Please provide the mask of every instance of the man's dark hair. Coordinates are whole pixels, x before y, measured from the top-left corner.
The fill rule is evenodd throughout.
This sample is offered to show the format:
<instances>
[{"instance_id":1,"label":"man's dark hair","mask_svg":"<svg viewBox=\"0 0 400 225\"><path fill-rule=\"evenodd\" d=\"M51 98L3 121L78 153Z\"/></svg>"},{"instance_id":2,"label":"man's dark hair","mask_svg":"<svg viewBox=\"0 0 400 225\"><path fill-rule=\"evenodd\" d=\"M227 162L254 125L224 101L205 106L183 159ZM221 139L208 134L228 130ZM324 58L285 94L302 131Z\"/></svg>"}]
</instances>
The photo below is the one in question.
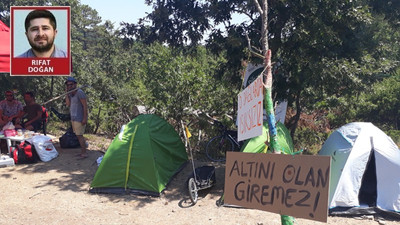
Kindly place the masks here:
<instances>
[{"instance_id":1,"label":"man's dark hair","mask_svg":"<svg viewBox=\"0 0 400 225\"><path fill-rule=\"evenodd\" d=\"M27 16L25 20L25 28L26 32L27 32L30 25L30 21L34 19L41 18L48 18L50 21L50 23L54 30L56 30L57 26L55 17L54 16L50 11L46 10L32 10Z\"/></svg>"},{"instance_id":2,"label":"man's dark hair","mask_svg":"<svg viewBox=\"0 0 400 225\"><path fill-rule=\"evenodd\" d=\"M24 95L28 95L32 98L35 98L34 93L29 91L27 92L25 92Z\"/></svg>"}]
</instances>

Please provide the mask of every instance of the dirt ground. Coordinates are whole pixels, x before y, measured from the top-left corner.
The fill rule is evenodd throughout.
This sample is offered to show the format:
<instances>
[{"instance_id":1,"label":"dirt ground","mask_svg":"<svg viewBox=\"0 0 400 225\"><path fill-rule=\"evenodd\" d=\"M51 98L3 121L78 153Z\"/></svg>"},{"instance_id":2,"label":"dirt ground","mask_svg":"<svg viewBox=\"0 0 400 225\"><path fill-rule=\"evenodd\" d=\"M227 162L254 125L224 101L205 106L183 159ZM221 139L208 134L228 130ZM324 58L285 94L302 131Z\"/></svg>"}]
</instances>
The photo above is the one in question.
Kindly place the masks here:
<instances>
[{"instance_id":1,"label":"dirt ground","mask_svg":"<svg viewBox=\"0 0 400 225\"><path fill-rule=\"evenodd\" d=\"M185 168L173 179L160 197L154 197L131 195L92 194L88 192L92 180L97 168L96 159L103 154L96 141L91 141L89 147L89 158L79 160L74 156L80 149L62 149L57 142L59 138L54 138L55 145L59 153L58 157L48 162L41 162L34 164L0 168L0 207L1 213L0 224L251 224L255 225L280 224L280 215L258 210L227 207L218 207L216 203L223 191L224 169L224 164L214 164L216 168L217 183L214 187L199 192L199 199L196 205L192 205L187 193L185 182L192 170L191 164L187 164ZM327 224L368 224L400 224L400 220L388 217L333 217L329 216ZM296 219L296 224L324 224L324 223L303 219ZM195 161L196 167L211 164L202 158Z\"/></svg>"}]
</instances>

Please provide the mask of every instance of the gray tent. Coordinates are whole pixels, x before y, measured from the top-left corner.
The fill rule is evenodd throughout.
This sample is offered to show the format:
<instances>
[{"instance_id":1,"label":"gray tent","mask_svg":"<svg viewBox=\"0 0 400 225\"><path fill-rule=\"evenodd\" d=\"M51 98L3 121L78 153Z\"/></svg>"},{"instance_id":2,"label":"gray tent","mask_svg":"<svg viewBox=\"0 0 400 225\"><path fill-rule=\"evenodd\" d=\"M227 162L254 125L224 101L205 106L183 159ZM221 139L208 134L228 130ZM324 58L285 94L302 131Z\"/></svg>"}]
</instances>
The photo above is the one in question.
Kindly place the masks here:
<instances>
[{"instance_id":1,"label":"gray tent","mask_svg":"<svg viewBox=\"0 0 400 225\"><path fill-rule=\"evenodd\" d=\"M318 154L331 156L331 166L329 206L333 212L336 209L352 209L348 212L357 212L368 209L373 211L376 209L399 213L400 209L400 152L396 144L382 131L371 123L355 122L343 126L332 133L326 141Z\"/></svg>"}]
</instances>

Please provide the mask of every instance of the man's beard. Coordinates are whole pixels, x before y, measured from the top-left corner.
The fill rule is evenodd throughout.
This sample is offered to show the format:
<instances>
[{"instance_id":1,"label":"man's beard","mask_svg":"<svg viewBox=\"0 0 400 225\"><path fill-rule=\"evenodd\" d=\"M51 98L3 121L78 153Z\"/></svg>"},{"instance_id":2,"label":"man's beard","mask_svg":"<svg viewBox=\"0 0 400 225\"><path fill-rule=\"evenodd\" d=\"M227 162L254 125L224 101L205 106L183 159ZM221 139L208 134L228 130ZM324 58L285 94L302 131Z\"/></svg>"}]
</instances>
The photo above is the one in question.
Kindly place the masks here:
<instances>
[{"instance_id":1,"label":"man's beard","mask_svg":"<svg viewBox=\"0 0 400 225\"><path fill-rule=\"evenodd\" d=\"M38 37L33 40L35 41L31 41L29 38L28 40L33 50L38 51L36 52L41 52L41 53L49 51L52 47L54 42L54 38L48 38L47 36L46 40L47 38L47 44L45 45L37 45L35 42L36 39L43 39Z\"/></svg>"}]
</instances>

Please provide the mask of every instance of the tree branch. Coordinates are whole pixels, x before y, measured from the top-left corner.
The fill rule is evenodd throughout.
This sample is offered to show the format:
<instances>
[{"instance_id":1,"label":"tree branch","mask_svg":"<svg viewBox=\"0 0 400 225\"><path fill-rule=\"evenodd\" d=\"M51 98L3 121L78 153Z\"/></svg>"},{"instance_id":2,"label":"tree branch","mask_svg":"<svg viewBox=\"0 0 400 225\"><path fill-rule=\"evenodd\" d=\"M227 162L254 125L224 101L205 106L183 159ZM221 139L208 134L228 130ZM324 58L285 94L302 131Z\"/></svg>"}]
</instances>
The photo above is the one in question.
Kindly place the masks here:
<instances>
[{"instance_id":1,"label":"tree branch","mask_svg":"<svg viewBox=\"0 0 400 225\"><path fill-rule=\"evenodd\" d=\"M258 1L259 0L253 0L254 3L258 12L261 14L259 15L263 15L264 13Z\"/></svg>"},{"instance_id":2,"label":"tree branch","mask_svg":"<svg viewBox=\"0 0 400 225\"><path fill-rule=\"evenodd\" d=\"M253 50L251 44L250 37L249 39L247 32L246 34L246 38L248 42L248 48L250 52L251 53L260 58L262 59L266 58L264 56L254 51Z\"/></svg>"}]
</instances>

